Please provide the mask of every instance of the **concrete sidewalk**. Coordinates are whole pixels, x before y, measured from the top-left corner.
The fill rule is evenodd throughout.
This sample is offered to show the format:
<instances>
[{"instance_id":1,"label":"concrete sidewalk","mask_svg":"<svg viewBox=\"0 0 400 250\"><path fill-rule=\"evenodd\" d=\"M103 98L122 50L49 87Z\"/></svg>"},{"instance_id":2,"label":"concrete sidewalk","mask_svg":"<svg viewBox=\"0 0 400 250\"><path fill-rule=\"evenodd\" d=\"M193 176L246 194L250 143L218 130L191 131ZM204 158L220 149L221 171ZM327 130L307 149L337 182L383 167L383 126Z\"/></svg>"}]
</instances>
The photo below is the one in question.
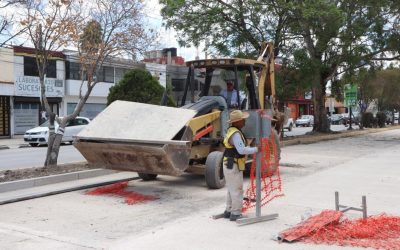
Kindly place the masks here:
<instances>
[{"instance_id":1,"label":"concrete sidewalk","mask_svg":"<svg viewBox=\"0 0 400 250\"><path fill-rule=\"evenodd\" d=\"M374 153L361 157L290 182L285 182L284 187L285 196L272 202L262 209L263 215L275 213L279 213L279 219L251 225L238 227L231 222L223 219L213 220L209 217L219 211L223 211L224 206L210 208L193 215L172 222L153 229L149 232L118 239L104 247L108 249L131 249L133 241L135 249L269 249L311 249L315 250L332 249L366 249L363 248L305 244L299 243L279 243L273 240L279 232L301 221L302 215L309 211L314 215L325 209L335 209L334 200L334 191L340 191L340 203L349 206L360 207L362 195L366 195L368 215L376 215L384 212L393 215L399 216L399 197L395 190L400 190L398 159L398 154L400 150L400 143L386 150L378 150ZM361 218L363 213L351 211L345 214L350 218ZM325 156L313 155L313 161L326 161ZM294 158L292 160L301 162L302 158Z\"/></svg>"},{"instance_id":2,"label":"concrete sidewalk","mask_svg":"<svg viewBox=\"0 0 400 250\"><path fill-rule=\"evenodd\" d=\"M0 150L3 149L10 149L26 147L30 147L30 145L26 142L24 141L23 136L24 135L16 135L12 138L0 139Z\"/></svg>"}]
</instances>

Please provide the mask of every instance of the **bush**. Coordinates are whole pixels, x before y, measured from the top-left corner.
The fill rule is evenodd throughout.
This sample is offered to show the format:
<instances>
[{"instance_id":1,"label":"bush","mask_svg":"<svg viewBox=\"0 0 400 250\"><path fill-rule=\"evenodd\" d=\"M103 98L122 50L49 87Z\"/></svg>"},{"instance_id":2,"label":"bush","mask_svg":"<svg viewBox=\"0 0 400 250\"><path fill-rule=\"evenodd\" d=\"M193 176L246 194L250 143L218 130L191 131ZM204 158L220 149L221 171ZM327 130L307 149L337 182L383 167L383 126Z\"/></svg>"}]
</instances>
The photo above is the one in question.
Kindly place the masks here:
<instances>
[{"instance_id":1,"label":"bush","mask_svg":"<svg viewBox=\"0 0 400 250\"><path fill-rule=\"evenodd\" d=\"M376 114L377 124L380 128L385 127L386 121L386 115L385 113L380 111L381 112L379 112Z\"/></svg>"},{"instance_id":2,"label":"bush","mask_svg":"<svg viewBox=\"0 0 400 250\"><path fill-rule=\"evenodd\" d=\"M363 127L369 128L372 128L374 124L374 118L372 113L370 112L366 112L362 114L361 123L362 121Z\"/></svg>"},{"instance_id":3,"label":"bush","mask_svg":"<svg viewBox=\"0 0 400 250\"><path fill-rule=\"evenodd\" d=\"M141 69L134 69L127 72L121 80L116 84L110 88L109 94L107 98L107 105L111 104L114 100L120 100L160 105L160 103L165 89L159 83L148 71ZM168 98L167 106L175 106L174 101L170 98Z\"/></svg>"}]
</instances>

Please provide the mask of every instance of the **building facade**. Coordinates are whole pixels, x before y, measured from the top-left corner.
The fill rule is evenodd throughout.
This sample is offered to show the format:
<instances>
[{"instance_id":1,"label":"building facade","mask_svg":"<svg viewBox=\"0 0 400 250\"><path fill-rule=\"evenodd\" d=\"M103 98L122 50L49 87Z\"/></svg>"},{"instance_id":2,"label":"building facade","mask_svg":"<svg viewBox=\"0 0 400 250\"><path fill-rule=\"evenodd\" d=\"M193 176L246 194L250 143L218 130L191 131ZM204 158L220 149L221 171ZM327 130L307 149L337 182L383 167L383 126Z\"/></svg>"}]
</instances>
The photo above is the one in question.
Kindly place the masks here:
<instances>
[{"instance_id":1,"label":"building facade","mask_svg":"<svg viewBox=\"0 0 400 250\"><path fill-rule=\"evenodd\" d=\"M0 138L24 134L27 130L37 126L47 119L45 111L40 102L40 82L36 62L35 49L24 47L16 46L11 48L0 48ZM184 84L188 68L180 65L180 58L176 59L173 53L167 53L174 64L150 62L143 62L139 63L129 60L118 58L112 58L106 61L100 70L99 81L93 89L88 99L79 114L92 119L106 107L109 89L122 79L126 72L135 68L140 68L149 71L160 83L164 88L169 83L179 88ZM87 92L86 82L81 79L79 59L74 51L65 50L61 52L55 51L50 52L49 65L45 80L47 99L53 112L60 116L64 116L72 113L79 102L80 97Z\"/></svg>"},{"instance_id":2,"label":"building facade","mask_svg":"<svg viewBox=\"0 0 400 250\"><path fill-rule=\"evenodd\" d=\"M97 80L99 81L93 89L88 99L84 105L79 115L92 119L106 107L109 89L122 79L125 73L131 69L136 68L145 68L144 65L136 64L131 60L127 60L114 58L106 61L101 68ZM76 52L72 51L64 51L65 59L65 80L66 84L61 114L64 115L73 113L76 107L79 102L80 96L84 96L87 91L86 81L82 81L80 72L81 68L78 57L76 56Z\"/></svg>"},{"instance_id":3,"label":"building facade","mask_svg":"<svg viewBox=\"0 0 400 250\"><path fill-rule=\"evenodd\" d=\"M148 63L162 64L171 65L185 65L185 61L182 57L177 55L177 49L175 48L165 48L161 50L158 50L148 51L144 53L144 57L143 62Z\"/></svg>"},{"instance_id":4,"label":"building facade","mask_svg":"<svg viewBox=\"0 0 400 250\"><path fill-rule=\"evenodd\" d=\"M14 93L11 104L12 116L11 122L12 134L23 134L27 130L40 124L45 119L44 107L42 107L40 102L41 90L39 78L39 73L37 68L35 52L34 48L18 47L14 47ZM59 52L50 52L49 64L47 68L47 72L45 78L46 94L50 107L55 114L59 115L62 108L62 102L65 92L65 66L63 53Z\"/></svg>"}]
</instances>

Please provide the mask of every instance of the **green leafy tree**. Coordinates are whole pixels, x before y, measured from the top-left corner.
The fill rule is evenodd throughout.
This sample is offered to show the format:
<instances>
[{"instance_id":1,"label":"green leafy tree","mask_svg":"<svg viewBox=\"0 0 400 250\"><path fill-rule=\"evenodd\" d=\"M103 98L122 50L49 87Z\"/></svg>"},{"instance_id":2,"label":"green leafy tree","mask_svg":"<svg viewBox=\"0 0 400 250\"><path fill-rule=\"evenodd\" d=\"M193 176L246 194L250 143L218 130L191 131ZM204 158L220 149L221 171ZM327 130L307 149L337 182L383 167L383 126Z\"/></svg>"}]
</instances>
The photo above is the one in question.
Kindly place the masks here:
<instances>
[{"instance_id":1,"label":"green leafy tree","mask_svg":"<svg viewBox=\"0 0 400 250\"><path fill-rule=\"evenodd\" d=\"M352 83L358 86L358 95L359 105L362 113L364 113L367 107L374 101L378 106L378 110L400 110L400 86L399 82L400 76L400 68L377 69L372 67L370 69L362 68L351 74L348 73L344 75L339 83L335 85L338 88L333 91L337 92L336 96L339 96L343 91L343 87L345 84Z\"/></svg>"},{"instance_id":2,"label":"green leafy tree","mask_svg":"<svg viewBox=\"0 0 400 250\"><path fill-rule=\"evenodd\" d=\"M160 104L162 96L165 90L159 83L148 71L141 69L134 69L127 72L124 76L122 80L111 88L109 94L107 98L107 105L111 104L114 100L122 100L129 101L152 104Z\"/></svg>"},{"instance_id":3,"label":"green leafy tree","mask_svg":"<svg viewBox=\"0 0 400 250\"><path fill-rule=\"evenodd\" d=\"M299 81L303 84L310 84L314 106L314 131L323 132L329 132L330 128L324 107L327 84L341 75L346 72L381 61L398 59L400 50L400 35L398 25L395 20L399 15L399 6L398 1L384 0L380 1L362 0L298 0L294 1L280 0L263 1L259 0L246 1L242 0L225 1L217 0L193 0L185 1L159 0L163 5L162 14L166 21L166 25L173 27L179 31L180 39L183 44L195 44L210 38L210 45L220 53L224 55L235 55L245 52L249 55L258 53L260 41L273 40L277 49L276 53L293 61L300 73Z\"/></svg>"},{"instance_id":4,"label":"green leafy tree","mask_svg":"<svg viewBox=\"0 0 400 250\"><path fill-rule=\"evenodd\" d=\"M253 0L249 1L241 0L226 1L216 0L158 0L163 6L161 11L162 15L166 21L166 26L174 28L178 33L178 40L182 46L198 45L202 42L207 41L208 49L213 50L217 53L229 56L252 57L256 56L261 48L261 42L273 40L277 48L281 48L280 44L284 44L285 40L281 35L285 26L286 16L283 9L276 6L279 1L269 1ZM278 50L274 53L278 55Z\"/></svg>"},{"instance_id":5,"label":"green leafy tree","mask_svg":"<svg viewBox=\"0 0 400 250\"><path fill-rule=\"evenodd\" d=\"M377 97L379 110L392 110L394 109L399 110L400 106L400 69L396 69L388 69L377 72L376 77L374 80L377 85L381 91L377 92L378 96Z\"/></svg>"},{"instance_id":6,"label":"green leafy tree","mask_svg":"<svg viewBox=\"0 0 400 250\"><path fill-rule=\"evenodd\" d=\"M376 78L377 69L373 67L367 68L363 67L353 72L348 72L342 76L342 77L339 81L335 81L332 87L332 93L336 98L336 99L340 101L344 101L344 86L347 84L353 84L357 86L358 90L358 104L362 113L366 111L366 109L377 97L377 90L379 93L379 87L372 79Z\"/></svg>"}]
</instances>

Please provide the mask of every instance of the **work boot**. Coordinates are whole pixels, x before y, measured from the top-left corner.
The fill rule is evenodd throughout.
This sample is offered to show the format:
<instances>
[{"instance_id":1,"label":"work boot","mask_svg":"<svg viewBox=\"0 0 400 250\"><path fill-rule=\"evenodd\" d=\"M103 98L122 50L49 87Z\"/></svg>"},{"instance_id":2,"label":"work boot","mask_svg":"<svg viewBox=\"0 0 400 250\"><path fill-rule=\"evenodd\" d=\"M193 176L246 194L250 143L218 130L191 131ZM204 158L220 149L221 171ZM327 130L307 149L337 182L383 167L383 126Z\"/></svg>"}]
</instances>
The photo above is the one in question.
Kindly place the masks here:
<instances>
[{"instance_id":1,"label":"work boot","mask_svg":"<svg viewBox=\"0 0 400 250\"><path fill-rule=\"evenodd\" d=\"M229 219L231 215L231 212L226 211L225 210L223 214L224 218Z\"/></svg>"},{"instance_id":2,"label":"work boot","mask_svg":"<svg viewBox=\"0 0 400 250\"><path fill-rule=\"evenodd\" d=\"M234 215L236 214L231 214L230 217L230 221L236 221L238 219L243 218L242 214Z\"/></svg>"}]
</instances>

